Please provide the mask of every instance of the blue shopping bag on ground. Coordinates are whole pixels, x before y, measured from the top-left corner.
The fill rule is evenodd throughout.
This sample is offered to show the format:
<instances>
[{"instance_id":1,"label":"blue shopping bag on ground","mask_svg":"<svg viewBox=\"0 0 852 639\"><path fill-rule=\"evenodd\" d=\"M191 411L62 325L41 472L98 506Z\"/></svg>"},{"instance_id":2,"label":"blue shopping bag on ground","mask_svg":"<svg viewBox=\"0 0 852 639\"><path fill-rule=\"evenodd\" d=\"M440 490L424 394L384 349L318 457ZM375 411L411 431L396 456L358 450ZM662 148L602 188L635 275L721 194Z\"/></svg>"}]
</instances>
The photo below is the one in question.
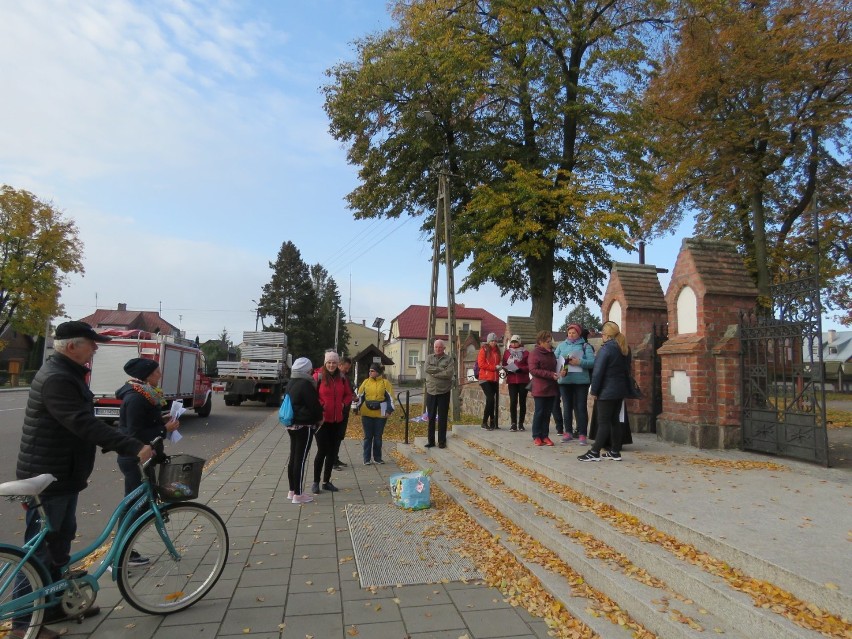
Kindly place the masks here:
<instances>
[{"instance_id":1,"label":"blue shopping bag on ground","mask_svg":"<svg viewBox=\"0 0 852 639\"><path fill-rule=\"evenodd\" d=\"M409 473L399 473L390 476L390 488L392 499L396 505L407 509L416 510L425 509L431 507L430 490L430 471L417 471Z\"/></svg>"}]
</instances>

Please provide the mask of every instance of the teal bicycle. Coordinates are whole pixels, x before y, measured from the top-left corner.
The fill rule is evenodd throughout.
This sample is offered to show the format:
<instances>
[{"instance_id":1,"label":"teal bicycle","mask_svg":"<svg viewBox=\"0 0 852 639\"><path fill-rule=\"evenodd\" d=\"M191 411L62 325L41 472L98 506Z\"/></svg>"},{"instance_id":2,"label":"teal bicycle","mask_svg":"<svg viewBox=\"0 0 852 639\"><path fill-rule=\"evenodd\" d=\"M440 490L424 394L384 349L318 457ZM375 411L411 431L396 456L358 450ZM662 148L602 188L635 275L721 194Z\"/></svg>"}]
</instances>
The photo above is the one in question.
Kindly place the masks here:
<instances>
[{"instance_id":1,"label":"teal bicycle","mask_svg":"<svg viewBox=\"0 0 852 639\"><path fill-rule=\"evenodd\" d=\"M185 454L143 464L143 484L126 496L116 508L101 534L91 545L72 555L59 580L52 581L48 569L34 554L52 530L38 496L56 478L46 475L0 484L0 496L27 502L40 513L40 532L22 547L0 543L0 638L8 634L20 639L35 639L43 622L45 610L58 604L67 617L80 619L94 603L99 586L98 579L109 570L126 602L144 613L165 615L186 609L202 599L214 586L222 574L227 560L229 543L227 528L219 515L207 506L186 500L197 496L203 461ZM115 535L101 562L87 571L71 569L106 544L114 530ZM131 565L132 551L150 559L146 566Z\"/></svg>"}]
</instances>

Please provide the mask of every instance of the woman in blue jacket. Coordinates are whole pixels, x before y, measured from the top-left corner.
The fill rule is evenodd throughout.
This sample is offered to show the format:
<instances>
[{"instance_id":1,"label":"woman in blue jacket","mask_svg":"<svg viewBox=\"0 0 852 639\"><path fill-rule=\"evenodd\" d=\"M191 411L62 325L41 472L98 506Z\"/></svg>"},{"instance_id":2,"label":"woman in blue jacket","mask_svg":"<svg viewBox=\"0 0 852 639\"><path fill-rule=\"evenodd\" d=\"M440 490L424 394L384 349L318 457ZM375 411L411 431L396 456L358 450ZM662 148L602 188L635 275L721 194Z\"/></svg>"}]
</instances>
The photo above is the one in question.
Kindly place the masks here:
<instances>
[{"instance_id":1,"label":"woman in blue jacket","mask_svg":"<svg viewBox=\"0 0 852 639\"><path fill-rule=\"evenodd\" d=\"M606 322L602 328L603 344L596 357L591 378L590 394L597 399L598 428L595 441L587 453L578 457L578 461L589 462L605 459L621 461L621 449L623 433L619 416L624 401L630 394L629 375L630 351L625 338L615 322ZM611 444L608 452L601 453L602 444L611 438Z\"/></svg>"},{"instance_id":2,"label":"woman in blue jacket","mask_svg":"<svg viewBox=\"0 0 852 639\"><path fill-rule=\"evenodd\" d=\"M590 371L595 363L595 351L582 336L582 328L577 324L569 324L567 331L567 338L555 350L556 359L564 358L564 364L558 381L561 400L563 421L563 442L572 441L572 422L574 434L578 436L580 444L587 445L588 413L587 404L590 381Z\"/></svg>"}]
</instances>

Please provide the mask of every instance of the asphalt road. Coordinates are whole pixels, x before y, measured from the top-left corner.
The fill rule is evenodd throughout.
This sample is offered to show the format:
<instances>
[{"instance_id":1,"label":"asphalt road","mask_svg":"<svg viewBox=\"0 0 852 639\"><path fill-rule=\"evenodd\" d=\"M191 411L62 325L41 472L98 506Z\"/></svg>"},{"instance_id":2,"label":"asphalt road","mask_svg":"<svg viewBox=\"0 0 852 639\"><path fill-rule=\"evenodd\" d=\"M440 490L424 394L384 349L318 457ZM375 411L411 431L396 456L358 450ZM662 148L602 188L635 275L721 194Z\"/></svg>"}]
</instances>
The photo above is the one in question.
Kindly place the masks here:
<instances>
[{"instance_id":1,"label":"asphalt road","mask_svg":"<svg viewBox=\"0 0 852 639\"><path fill-rule=\"evenodd\" d=\"M166 453L186 453L210 460L226 450L269 416L272 410L259 403L245 401L240 407L226 407L221 394L215 394L211 415L203 420L190 411L182 417L179 431L184 438L177 444L166 442ZM113 510L123 496L123 476L117 467L115 454L99 454L89 487L81 493L78 508L78 542L94 540L107 522ZM0 391L0 482L15 479L15 469L27 395L25 391ZM20 544L23 539L24 521L21 505L0 497L0 542Z\"/></svg>"}]
</instances>

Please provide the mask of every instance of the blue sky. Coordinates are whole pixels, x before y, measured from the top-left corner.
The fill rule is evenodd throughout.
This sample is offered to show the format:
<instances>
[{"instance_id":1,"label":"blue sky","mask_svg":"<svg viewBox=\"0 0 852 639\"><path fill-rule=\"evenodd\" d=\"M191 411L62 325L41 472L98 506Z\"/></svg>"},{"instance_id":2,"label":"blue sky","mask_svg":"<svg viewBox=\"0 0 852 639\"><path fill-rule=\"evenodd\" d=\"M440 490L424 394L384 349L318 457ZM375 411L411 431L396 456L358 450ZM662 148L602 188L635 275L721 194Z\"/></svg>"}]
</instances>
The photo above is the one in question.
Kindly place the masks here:
<instances>
[{"instance_id":1,"label":"blue sky","mask_svg":"<svg viewBox=\"0 0 852 639\"><path fill-rule=\"evenodd\" d=\"M31 191L55 205L76 222L84 249L85 276L73 276L61 295L68 315L75 318L125 302L130 309L157 310L192 337L215 338L224 327L235 340L255 326L254 302L272 274L268 266L284 241L293 241L308 264L322 263L339 284L345 313L354 321L392 318L411 304L428 304L431 248L419 231L420 220L354 221L342 198L356 185L356 170L346 164L345 151L329 134L320 91L326 69L353 56L352 40L391 25L385 3L377 0L180 1L0 0L0 73L4 87L0 115L0 182ZM457 302L485 308L499 317L530 314L530 302L510 305L494 286L457 296ZM648 261L672 269L681 236L664 239L647 248ZM636 261L635 255L612 254L619 261ZM557 326L569 309L554 309ZM457 286L465 275L463 266L454 273ZM447 303L442 285L438 303Z\"/></svg>"}]
</instances>

